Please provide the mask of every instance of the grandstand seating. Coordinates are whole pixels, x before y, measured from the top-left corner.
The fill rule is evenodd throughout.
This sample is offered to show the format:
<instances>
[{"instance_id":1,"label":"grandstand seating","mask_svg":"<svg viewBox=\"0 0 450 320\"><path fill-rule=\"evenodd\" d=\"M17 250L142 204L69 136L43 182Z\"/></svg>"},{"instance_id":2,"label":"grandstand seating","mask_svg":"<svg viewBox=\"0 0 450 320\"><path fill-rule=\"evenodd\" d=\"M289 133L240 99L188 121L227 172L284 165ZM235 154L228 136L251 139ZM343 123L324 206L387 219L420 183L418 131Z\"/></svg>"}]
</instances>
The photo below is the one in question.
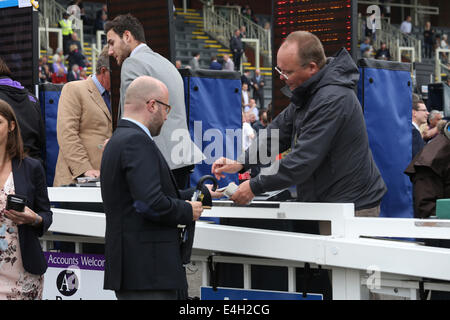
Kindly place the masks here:
<instances>
[{"instance_id":1,"label":"grandstand seating","mask_svg":"<svg viewBox=\"0 0 450 320\"><path fill-rule=\"evenodd\" d=\"M222 58L224 54L229 54L232 58L232 54L229 49L206 33L203 29L203 19L201 11L197 11L193 9L188 9L186 13L182 8L176 8L174 21L175 29L175 55L177 60L181 60L183 66L187 65L195 52L200 52L200 59L199 63L201 68L209 69L211 56L217 56L219 62L222 62ZM104 3L88 2L83 2L85 13L85 22L83 25L83 53L92 65L93 60L93 45L96 41L93 28L93 24L97 11L101 9ZM270 103L272 94L272 72L271 67L261 67L261 74L265 76L266 83L265 90L265 108ZM244 69L254 71L256 68L244 60L243 65ZM51 64L53 52L41 50L40 55L47 55ZM67 8L70 2L69 0L56 0L62 7ZM87 68L87 75L93 74L92 66ZM58 27L54 21L52 27ZM266 16L263 20L267 20Z\"/></svg>"}]
</instances>

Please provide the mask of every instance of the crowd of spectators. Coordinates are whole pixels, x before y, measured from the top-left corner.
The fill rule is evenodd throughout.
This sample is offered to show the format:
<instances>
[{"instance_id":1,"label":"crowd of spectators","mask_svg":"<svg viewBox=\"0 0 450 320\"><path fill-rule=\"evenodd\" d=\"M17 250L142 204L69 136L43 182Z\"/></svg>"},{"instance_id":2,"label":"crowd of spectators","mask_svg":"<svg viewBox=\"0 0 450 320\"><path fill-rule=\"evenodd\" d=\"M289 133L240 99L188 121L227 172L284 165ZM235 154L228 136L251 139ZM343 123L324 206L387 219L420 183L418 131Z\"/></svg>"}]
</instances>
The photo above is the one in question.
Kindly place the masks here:
<instances>
[{"instance_id":1,"label":"crowd of spectators","mask_svg":"<svg viewBox=\"0 0 450 320\"><path fill-rule=\"evenodd\" d=\"M268 115L268 109L272 108L270 103L266 109L265 107L263 94L261 97L261 92L263 92L264 80L264 76L260 74L260 70L256 68L252 77L250 70L245 70L241 78L242 88L241 92L242 96L242 115L243 126L242 130L243 138L243 149L245 150L256 136L260 129L266 128L269 123L267 113Z\"/></svg>"},{"instance_id":2,"label":"crowd of spectators","mask_svg":"<svg viewBox=\"0 0 450 320\"><path fill-rule=\"evenodd\" d=\"M87 79L87 69L91 64L83 53L83 48L78 34L74 29L70 18L71 14L75 15L79 12L84 25L92 26L94 36L98 30L104 30L104 25L107 19L107 6L103 5L101 9L96 12L95 19L89 18L85 11L82 0L70 1L66 12L63 14L62 19L58 22L63 34L63 44L62 48L57 48L52 56L44 55L39 60L39 77L40 83L46 83L63 84L71 81Z\"/></svg>"},{"instance_id":3,"label":"crowd of spectators","mask_svg":"<svg viewBox=\"0 0 450 320\"><path fill-rule=\"evenodd\" d=\"M391 57L390 50L385 42L381 42L379 47L380 48L376 49L372 46L373 40L372 36L368 35L364 38L364 40L360 45L360 54L362 58L372 58L382 60L387 60L387 61L391 60Z\"/></svg>"},{"instance_id":4,"label":"crowd of spectators","mask_svg":"<svg viewBox=\"0 0 450 320\"><path fill-rule=\"evenodd\" d=\"M423 52L422 51L423 58L430 59L434 58L435 50L439 49L449 49L448 39L448 35L444 33L441 34L436 32L435 28L433 28L430 21L426 21L421 35ZM372 28L365 26L364 31L365 36L359 46L360 52L360 56L363 58L371 58L385 60L391 60L391 55L390 50L385 42L380 42L380 48L374 48L374 44L376 39L376 33L375 22ZM400 30L401 34L405 39L409 36L414 36L414 30L411 16L407 16L404 21L400 25ZM450 55L446 53L440 53L440 59L442 63L448 65L450 68ZM369 18L371 22L373 18Z\"/></svg>"}]
</instances>

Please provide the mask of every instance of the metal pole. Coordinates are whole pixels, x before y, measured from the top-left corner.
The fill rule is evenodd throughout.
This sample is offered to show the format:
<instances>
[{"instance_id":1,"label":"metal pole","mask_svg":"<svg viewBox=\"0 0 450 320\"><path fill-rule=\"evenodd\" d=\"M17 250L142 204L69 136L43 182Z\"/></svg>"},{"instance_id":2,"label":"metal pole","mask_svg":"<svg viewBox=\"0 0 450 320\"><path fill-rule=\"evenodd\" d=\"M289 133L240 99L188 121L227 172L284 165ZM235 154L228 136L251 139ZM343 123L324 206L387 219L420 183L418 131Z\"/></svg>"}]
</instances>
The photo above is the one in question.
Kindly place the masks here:
<instances>
[{"instance_id":1,"label":"metal pole","mask_svg":"<svg viewBox=\"0 0 450 320\"><path fill-rule=\"evenodd\" d=\"M251 265L249 264L244 264L243 266L244 284L244 289L251 289Z\"/></svg>"},{"instance_id":2,"label":"metal pole","mask_svg":"<svg viewBox=\"0 0 450 320\"><path fill-rule=\"evenodd\" d=\"M288 292L296 292L296 268L294 267L288 267Z\"/></svg>"},{"instance_id":3,"label":"metal pole","mask_svg":"<svg viewBox=\"0 0 450 320\"><path fill-rule=\"evenodd\" d=\"M260 43L259 39L256 39L255 48L255 65L256 69L260 69Z\"/></svg>"}]
</instances>

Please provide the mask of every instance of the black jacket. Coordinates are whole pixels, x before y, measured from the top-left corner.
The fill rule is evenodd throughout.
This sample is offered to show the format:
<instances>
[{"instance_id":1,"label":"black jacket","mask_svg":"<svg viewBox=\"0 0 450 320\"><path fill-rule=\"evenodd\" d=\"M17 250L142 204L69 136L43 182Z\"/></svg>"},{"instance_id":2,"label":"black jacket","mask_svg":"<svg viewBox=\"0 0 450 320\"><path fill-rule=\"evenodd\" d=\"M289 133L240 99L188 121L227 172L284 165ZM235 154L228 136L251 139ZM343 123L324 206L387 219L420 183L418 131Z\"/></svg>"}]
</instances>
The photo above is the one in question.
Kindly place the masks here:
<instances>
[{"instance_id":1,"label":"black jacket","mask_svg":"<svg viewBox=\"0 0 450 320\"><path fill-rule=\"evenodd\" d=\"M233 36L230 41L230 48L234 55L235 53L239 54L243 52L243 44L240 37Z\"/></svg>"},{"instance_id":2,"label":"black jacket","mask_svg":"<svg viewBox=\"0 0 450 320\"><path fill-rule=\"evenodd\" d=\"M36 213L42 217L42 224L38 227L34 227L30 225L21 225L18 227L20 248L23 262L24 269L30 273L40 275L44 274L47 268L47 263L40 244L39 239L49 228L52 222L52 214L50 207L44 170L40 162L32 158L28 157L21 161L14 159L12 161L12 168L15 190L15 194L26 196L27 200L26 205Z\"/></svg>"},{"instance_id":3,"label":"black jacket","mask_svg":"<svg viewBox=\"0 0 450 320\"><path fill-rule=\"evenodd\" d=\"M291 103L269 124L268 129L279 129L280 153L292 147L289 154L279 162L278 173L271 175L261 175L251 179L250 184L253 193L258 194L268 191L279 190L296 184L298 201L309 202L355 203L355 209L371 208L379 204L387 189L373 158L370 150L362 108L354 91L359 75L357 67L346 50L342 49L335 57L329 58L326 65L316 74L292 92ZM259 139L259 149L264 148L267 140L270 152L270 139ZM250 146L245 155L245 169L250 168L249 159Z\"/></svg>"},{"instance_id":4,"label":"black jacket","mask_svg":"<svg viewBox=\"0 0 450 320\"><path fill-rule=\"evenodd\" d=\"M45 148L45 126L42 117L38 99L18 82L6 77L2 77L0 80L0 98L8 103L13 109L16 115L19 125L24 145L25 153L34 158L38 158L42 161L44 158L42 153Z\"/></svg>"},{"instance_id":5,"label":"black jacket","mask_svg":"<svg viewBox=\"0 0 450 320\"><path fill-rule=\"evenodd\" d=\"M420 132L420 131L413 126L412 127L412 159L422 150L425 145L425 141L424 141Z\"/></svg>"},{"instance_id":6,"label":"black jacket","mask_svg":"<svg viewBox=\"0 0 450 320\"><path fill-rule=\"evenodd\" d=\"M153 140L137 125L127 120L121 120L116 130L105 148L101 165L101 190L106 218L105 247L105 269L104 288L114 290L163 290L186 289L187 283L183 265L179 230L176 225L188 225L192 223L193 215L191 205L184 201L190 199L194 190L182 191L178 189L175 180L167 163Z\"/></svg>"}]
</instances>

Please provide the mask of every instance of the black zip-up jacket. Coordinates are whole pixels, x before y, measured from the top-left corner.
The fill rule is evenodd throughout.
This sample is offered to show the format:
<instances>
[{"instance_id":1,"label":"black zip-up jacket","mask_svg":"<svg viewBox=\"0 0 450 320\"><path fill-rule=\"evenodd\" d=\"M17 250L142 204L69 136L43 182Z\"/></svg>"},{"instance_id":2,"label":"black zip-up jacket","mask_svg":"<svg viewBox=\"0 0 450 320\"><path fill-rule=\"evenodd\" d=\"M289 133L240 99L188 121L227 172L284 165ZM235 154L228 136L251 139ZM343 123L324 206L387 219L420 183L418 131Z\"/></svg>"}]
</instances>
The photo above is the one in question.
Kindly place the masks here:
<instances>
[{"instance_id":1,"label":"black zip-up jacket","mask_svg":"<svg viewBox=\"0 0 450 320\"><path fill-rule=\"evenodd\" d=\"M334 57L328 58L327 63L321 70L292 92L291 103L272 121L267 130L279 129L279 151L282 152L291 147L290 153L278 162L278 172L271 175L260 175L250 180L250 187L255 194L287 188L293 185L297 185L297 201L306 202L355 203L355 210L375 207L379 204L387 189L373 158L369 145L362 109L354 90L359 78L359 73L357 67L346 50L342 49ZM249 163L249 155L250 147L245 154L245 161L241 156L240 161L245 163L244 170L255 166ZM270 151L270 139L259 139L259 150L267 146Z\"/></svg>"},{"instance_id":2,"label":"black zip-up jacket","mask_svg":"<svg viewBox=\"0 0 450 320\"><path fill-rule=\"evenodd\" d=\"M18 82L6 77L0 77L0 98L8 103L13 109L18 120L21 134L23 140L25 153L31 157L39 159L43 163L44 157L42 153L45 149L45 126L43 121L39 102L35 95L32 94Z\"/></svg>"}]
</instances>

